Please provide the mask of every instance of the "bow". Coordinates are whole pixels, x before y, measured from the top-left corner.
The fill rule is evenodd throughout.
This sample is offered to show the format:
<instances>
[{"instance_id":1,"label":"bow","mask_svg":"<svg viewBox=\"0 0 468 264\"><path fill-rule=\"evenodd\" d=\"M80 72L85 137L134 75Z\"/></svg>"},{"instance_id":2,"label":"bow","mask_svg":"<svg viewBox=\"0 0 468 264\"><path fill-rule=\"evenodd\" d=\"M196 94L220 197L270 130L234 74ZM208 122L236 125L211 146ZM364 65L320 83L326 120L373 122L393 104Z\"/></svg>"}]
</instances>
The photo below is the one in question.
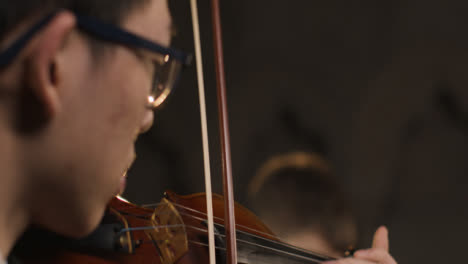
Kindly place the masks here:
<instances>
[{"instance_id":1,"label":"bow","mask_svg":"<svg viewBox=\"0 0 468 264\"><path fill-rule=\"evenodd\" d=\"M221 144L223 183L225 218L227 249L227 264L237 264L237 255L236 234L234 210L234 198L232 174L231 152L227 108L226 88L223 51L222 34L219 0L212 0L211 3L214 49L217 85L218 115L220 127L219 129ZM197 75L199 90L200 110L202 125L202 135L204 159L205 181L205 189L207 200L208 228L210 259L210 264L215 264L215 250L214 237L211 180L210 165L209 161L208 138L204 85L200 34L198 16L198 9L196 0L191 0L191 5L197 70Z\"/></svg>"}]
</instances>

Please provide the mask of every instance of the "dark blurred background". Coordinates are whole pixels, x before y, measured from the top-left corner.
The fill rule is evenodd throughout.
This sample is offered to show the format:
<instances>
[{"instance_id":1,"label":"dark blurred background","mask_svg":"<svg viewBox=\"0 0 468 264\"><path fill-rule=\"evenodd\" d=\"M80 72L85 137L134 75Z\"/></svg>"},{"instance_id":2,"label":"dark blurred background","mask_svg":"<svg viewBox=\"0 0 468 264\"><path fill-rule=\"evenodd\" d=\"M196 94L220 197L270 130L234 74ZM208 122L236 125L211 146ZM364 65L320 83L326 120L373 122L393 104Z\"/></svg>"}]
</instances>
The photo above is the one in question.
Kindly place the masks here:
<instances>
[{"instance_id":1,"label":"dark blurred background","mask_svg":"<svg viewBox=\"0 0 468 264\"><path fill-rule=\"evenodd\" d=\"M236 200L246 204L246 186L260 164L272 155L294 150L313 151L323 154L333 165L335 173L349 196L359 223L361 247L369 247L375 228L384 223L390 230L391 251L399 263L459 263L466 258L465 249L468 226L467 190L468 184L468 88L468 2L456 0L355 0L300 1L256 0L221 1L235 188ZM129 174L129 185L124 197L141 204L158 201L165 190L170 189L182 194L204 191L201 133L195 67L186 70L178 88L161 110L156 112L154 128L137 142L138 159ZM199 1L207 91L209 128L215 192L221 192L219 145L216 94L214 85L211 28L209 1ZM189 1L169 1L179 32L172 45L193 53L192 34Z\"/></svg>"}]
</instances>

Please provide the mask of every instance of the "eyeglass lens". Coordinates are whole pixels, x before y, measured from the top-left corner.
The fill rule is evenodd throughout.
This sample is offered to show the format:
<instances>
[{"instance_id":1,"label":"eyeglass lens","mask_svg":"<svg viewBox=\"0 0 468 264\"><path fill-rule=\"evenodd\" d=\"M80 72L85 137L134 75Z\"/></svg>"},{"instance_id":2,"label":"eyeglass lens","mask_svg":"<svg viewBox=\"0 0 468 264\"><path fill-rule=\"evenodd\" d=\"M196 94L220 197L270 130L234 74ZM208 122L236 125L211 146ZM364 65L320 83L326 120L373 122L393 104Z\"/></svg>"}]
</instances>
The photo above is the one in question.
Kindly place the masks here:
<instances>
[{"instance_id":1,"label":"eyeglass lens","mask_svg":"<svg viewBox=\"0 0 468 264\"><path fill-rule=\"evenodd\" d=\"M166 99L173 89L177 81L179 75L182 68L182 64L178 61L174 59L170 58L170 56L166 55L162 64L162 66L160 62L154 62L155 66L153 79L152 90L150 95L148 99L149 107L156 108L162 104Z\"/></svg>"}]
</instances>

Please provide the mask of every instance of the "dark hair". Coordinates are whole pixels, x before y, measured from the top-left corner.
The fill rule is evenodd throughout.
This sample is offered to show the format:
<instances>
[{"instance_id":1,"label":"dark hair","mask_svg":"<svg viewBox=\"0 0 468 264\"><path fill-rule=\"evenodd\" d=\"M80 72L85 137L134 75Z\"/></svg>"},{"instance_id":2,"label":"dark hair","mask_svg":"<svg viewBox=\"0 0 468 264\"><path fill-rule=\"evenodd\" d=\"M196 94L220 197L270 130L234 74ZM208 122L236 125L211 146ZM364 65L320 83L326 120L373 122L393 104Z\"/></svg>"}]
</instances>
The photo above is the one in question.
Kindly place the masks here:
<instances>
[{"instance_id":1,"label":"dark hair","mask_svg":"<svg viewBox=\"0 0 468 264\"><path fill-rule=\"evenodd\" d=\"M339 185L329 170L313 166L295 166L290 164L284 167L278 167L265 175L261 185L256 189L255 193L250 193L250 203L254 212L280 237L298 233L307 230L320 234L335 251L343 253L357 242L357 233L356 226L352 212Z\"/></svg>"},{"instance_id":2,"label":"dark hair","mask_svg":"<svg viewBox=\"0 0 468 264\"><path fill-rule=\"evenodd\" d=\"M41 0L2 0L0 3L0 40L3 40L7 33L13 29L19 24L28 18L35 15L44 15L60 8L67 9L83 15L95 17L105 22L117 25L119 25L135 8L142 7L151 0Z\"/></svg>"}]
</instances>

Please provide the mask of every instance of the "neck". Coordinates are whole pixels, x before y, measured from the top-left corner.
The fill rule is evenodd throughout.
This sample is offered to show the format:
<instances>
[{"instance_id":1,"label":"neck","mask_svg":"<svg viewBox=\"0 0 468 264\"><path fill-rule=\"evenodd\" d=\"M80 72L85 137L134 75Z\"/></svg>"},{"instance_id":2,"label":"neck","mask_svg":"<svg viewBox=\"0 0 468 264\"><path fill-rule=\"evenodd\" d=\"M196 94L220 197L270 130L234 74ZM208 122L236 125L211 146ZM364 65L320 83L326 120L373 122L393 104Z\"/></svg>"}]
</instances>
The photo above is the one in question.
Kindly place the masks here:
<instances>
[{"instance_id":1,"label":"neck","mask_svg":"<svg viewBox=\"0 0 468 264\"><path fill-rule=\"evenodd\" d=\"M22 195L24 191L23 184L23 178L21 174L21 166L17 153L18 149L15 146L14 138L9 136L1 126L0 129L0 145L2 146L0 149L0 167L2 175L0 177L0 253L5 257L8 255L18 237L23 233L28 224L28 217L25 203Z\"/></svg>"}]
</instances>

